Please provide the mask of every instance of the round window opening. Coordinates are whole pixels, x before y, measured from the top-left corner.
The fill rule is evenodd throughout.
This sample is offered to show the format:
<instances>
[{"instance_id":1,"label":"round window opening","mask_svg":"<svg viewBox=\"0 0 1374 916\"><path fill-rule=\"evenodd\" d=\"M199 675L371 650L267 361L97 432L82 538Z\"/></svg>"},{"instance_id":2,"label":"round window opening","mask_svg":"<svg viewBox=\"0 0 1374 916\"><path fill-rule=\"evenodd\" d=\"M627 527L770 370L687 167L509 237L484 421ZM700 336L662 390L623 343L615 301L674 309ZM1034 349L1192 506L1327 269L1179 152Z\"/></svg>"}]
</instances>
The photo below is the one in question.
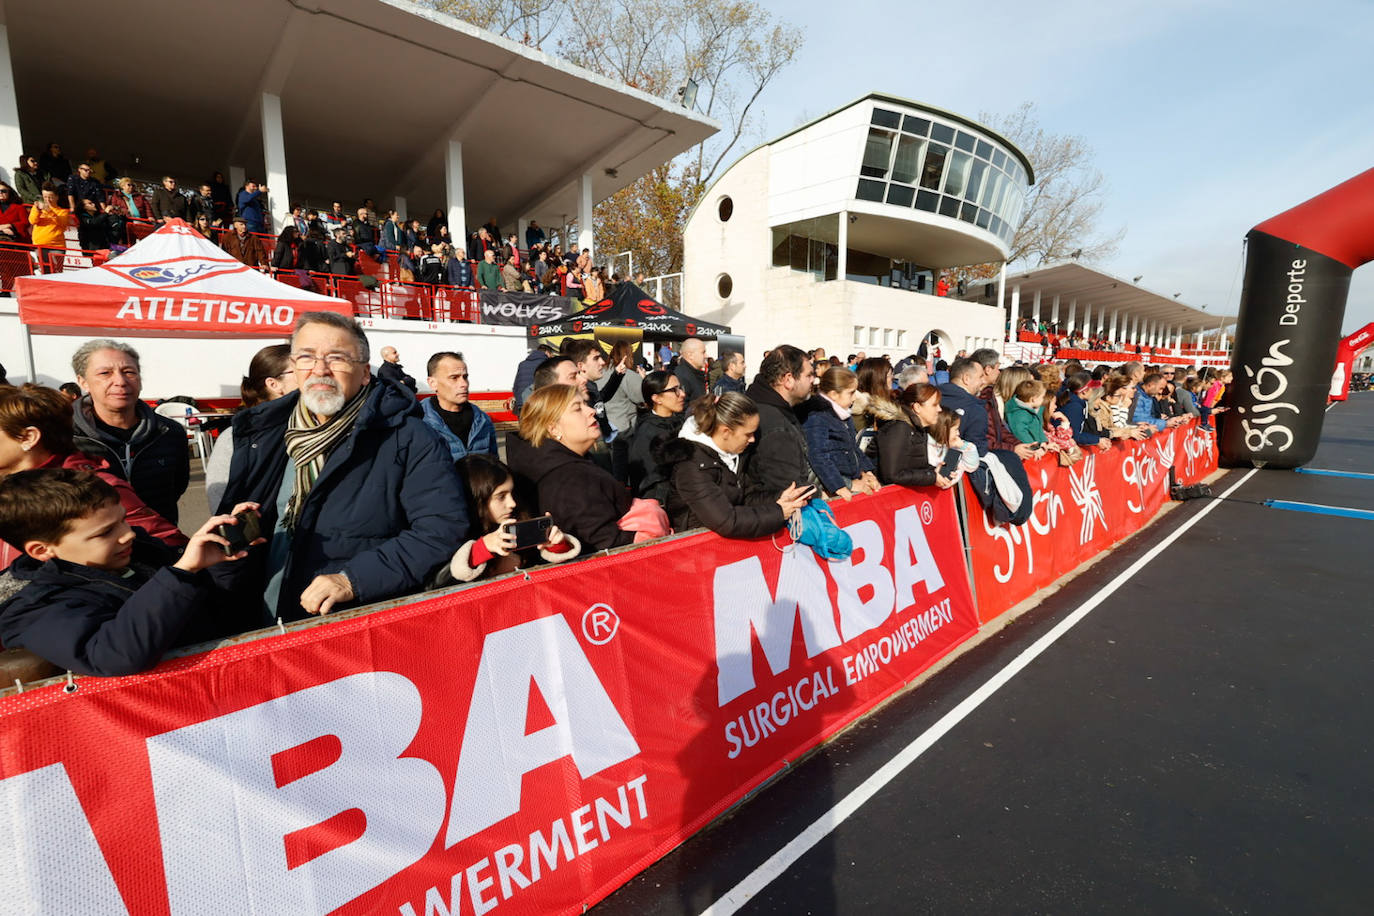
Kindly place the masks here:
<instances>
[{"instance_id":1,"label":"round window opening","mask_svg":"<svg viewBox=\"0 0 1374 916\"><path fill-rule=\"evenodd\" d=\"M727 274L723 274L718 278L717 285L718 294L721 299L728 299L732 293L733 287L733 283L731 277Z\"/></svg>"},{"instance_id":2,"label":"round window opening","mask_svg":"<svg viewBox=\"0 0 1374 916\"><path fill-rule=\"evenodd\" d=\"M723 196L718 203L718 213L720 221L724 222L729 220L733 213L733 200L728 196Z\"/></svg>"}]
</instances>

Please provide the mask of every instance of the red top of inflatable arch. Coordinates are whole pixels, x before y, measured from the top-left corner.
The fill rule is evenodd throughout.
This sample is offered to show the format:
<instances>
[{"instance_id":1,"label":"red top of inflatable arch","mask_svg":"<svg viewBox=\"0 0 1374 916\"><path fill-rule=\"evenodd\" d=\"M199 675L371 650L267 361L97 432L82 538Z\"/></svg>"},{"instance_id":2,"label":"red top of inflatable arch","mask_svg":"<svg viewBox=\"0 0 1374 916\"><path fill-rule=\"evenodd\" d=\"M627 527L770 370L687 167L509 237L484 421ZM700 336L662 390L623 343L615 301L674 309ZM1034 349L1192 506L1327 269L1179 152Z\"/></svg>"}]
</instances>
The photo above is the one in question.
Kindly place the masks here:
<instances>
[{"instance_id":1,"label":"red top of inflatable arch","mask_svg":"<svg viewBox=\"0 0 1374 916\"><path fill-rule=\"evenodd\" d=\"M1374 169L1370 169L1314 197L1255 226L1254 230L1303 246L1332 258L1353 269L1374 259Z\"/></svg>"}]
</instances>

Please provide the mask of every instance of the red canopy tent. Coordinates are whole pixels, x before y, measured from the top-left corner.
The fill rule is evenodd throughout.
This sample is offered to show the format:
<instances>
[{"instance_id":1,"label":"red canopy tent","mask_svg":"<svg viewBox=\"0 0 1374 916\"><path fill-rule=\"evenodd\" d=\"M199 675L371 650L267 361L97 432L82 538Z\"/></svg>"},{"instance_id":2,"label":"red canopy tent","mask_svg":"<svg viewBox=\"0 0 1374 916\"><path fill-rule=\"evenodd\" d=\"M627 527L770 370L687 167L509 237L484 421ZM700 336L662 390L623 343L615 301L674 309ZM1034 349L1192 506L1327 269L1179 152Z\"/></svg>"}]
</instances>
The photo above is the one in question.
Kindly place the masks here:
<instances>
[{"instance_id":1,"label":"red canopy tent","mask_svg":"<svg viewBox=\"0 0 1374 916\"><path fill-rule=\"evenodd\" d=\"M100 266L62 273L18 278L14 284L20 319L26 329L52 333L87 333L91 329L107 329L125 336L186 337L288 337L299 312L330 311L352 316L351 302L308 292L279 282L233 258L182 221L174 218L124 253Z\"/></svg>"}]
</instances>

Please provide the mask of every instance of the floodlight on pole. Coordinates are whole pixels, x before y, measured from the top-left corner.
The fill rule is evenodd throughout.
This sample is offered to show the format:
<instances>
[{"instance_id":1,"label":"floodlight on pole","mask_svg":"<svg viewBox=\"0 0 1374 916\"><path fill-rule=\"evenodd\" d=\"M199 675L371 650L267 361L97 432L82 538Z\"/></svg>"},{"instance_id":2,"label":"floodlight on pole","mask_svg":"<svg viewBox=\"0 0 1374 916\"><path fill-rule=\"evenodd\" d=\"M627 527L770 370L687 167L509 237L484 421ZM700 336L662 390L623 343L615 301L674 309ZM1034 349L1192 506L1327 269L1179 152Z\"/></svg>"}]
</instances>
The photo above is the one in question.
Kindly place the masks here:
<instances>
[{"instance_id":1,"label":"floodlight on pole","mask_svg":"<svg viewBox=\"0 0 1374 916\"><path fill-rule=\"evenodd\" d=\"M696 81L689 78L677 91L682 107L689 110L695 110L695 105L699 87Z\"/></svg>"}]
</instances>

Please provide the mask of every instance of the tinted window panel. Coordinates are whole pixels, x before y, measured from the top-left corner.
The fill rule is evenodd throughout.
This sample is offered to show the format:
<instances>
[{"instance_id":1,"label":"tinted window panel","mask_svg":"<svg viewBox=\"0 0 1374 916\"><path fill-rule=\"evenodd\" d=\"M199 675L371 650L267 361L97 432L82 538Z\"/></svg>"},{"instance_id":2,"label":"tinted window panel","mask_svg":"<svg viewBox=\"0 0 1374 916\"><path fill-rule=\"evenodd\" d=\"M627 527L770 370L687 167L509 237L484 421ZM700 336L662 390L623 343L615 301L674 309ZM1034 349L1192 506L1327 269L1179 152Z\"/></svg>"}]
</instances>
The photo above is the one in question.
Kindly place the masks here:
<instances>
[{"instance_id":1,"label":"tinted window panel","mask_svg":"<svg viewBox=\"0 0 1374 916\"><path fill-rule=\"evenodd\" d=\"M973 161L968 153L955 151L949 157L944 188L945 193L954 196L963 196L972 162Z\"/></svg>"},{"instance_id":2,"label":"tinted window panel","mask_svg":"<svg viewBox=\"0 0 1374 916\"><path fill-rule=\"evenodd\" d=\"M976 225L984 229L988 229L992 215L985 209L979 208L978 211L976 221Z\"/></svg>"},{"instance_id":3,"label":"tinted window panel","mask_svg":"<svg viewBox=\"0 0 1374 916\"><path fill-rule=\"evenodd\" d=\"M967 152L972 153L975 147L976 139L971 135L961 131L956 135L955 145L957 149Z\"/></svg>"},{"instance_id":4,"label":"tinted window panel","mask_svg":"<svg viewBox=\"0 0 1374 916\"><path fill-rule=\"evenodd\" d=\"M922 171L920 183L922 187L938 191L943 174L948 148L932 143L927 152Z\"/></svg>"},{"instance_id":5,"label":"tinted window panel","mask_svg":"<svg viewBox=\"0 0 1374 916\"><path fill-rule=\"evenodd\" d=\"M1001 169L1005 169L1008 163L1007 157L1001 150L994 150L992 161L994 165Z\"/></svg>"},{"instance_id":6,"label":"tinted window panel","mask_svg":"<svg viewBox=\"0 0 1374 916\"><path fill-rule=\"evenodd\" d=\"M953 218L957 218L959 211L960 201L953 197L948 196L944 196L941 200L939 211L941 215Z\"/></svg>"},{"instance_id":7,"label":"tinted window panel","mask_svg":"<svg viewBox=\"0 0 1374 916\"><path fill-rule=\"evenodd\" d=\"M971 201L977 201L982 187L982 183L988 168L988 164L980 160L973 161L967 188L964 194L965 198Z\"/></svg>"},{"instance_id":8,"label":"tinted window panel","mask_svg":"<svg viewBox=\"0 0 1374 916\"><path fill-rule=\"evenodd\" d=\"M925 190L920 190L917 195L916 208L922 210L932 212L936 212L939 202L939 195L933 191Z\"/></svg>"},{"instance_id":9,"label":"tinted window panel","mask_svg":"<svg viewBox=\"0 0 1374 916\"><path fill-rule=\"evenodd\" d=\"M884 200L886 186L884 182L864 179L860 179L855 197L860 200L879 202Z\"/></svg>"},{"instance_id":10,"label":"tinted window panel","mask_svg":"<svg viewBox=\"0 0 1374 916\"><path fill-rule=\"evenodd\" d=\"M879 126L893 128L898 128L901 122L901 116L899 113L882 109L875 109L872 114L871 123Z\"/></svg>"},{"instance_id":11,"label":"tinted window panel","mask_svg":"<svg viewBox=\"0 0 1374 916\"><path fill-rule=\"evenodd\" d=\"M903 125L902 129L906 132L920 136L927 136L931 125L930 121L926 119L908 115L903 120Z\"/></svg>"},{"instance_id":12,"label":"tinted window panel","mask_svg":"<svg viewBox=\"0 0 1374 916\"><path fill-rule=\"evenodd\" d=\"M920 174L920 160L926 141L904 135L898 139L896 157L892 164L892 180L915 185Z\"/></svg>"},{"instance_id":13,"label":"tinted window panel","mask_svg":"<svg viewBox=\"0 0 1374 916\"><path fill-rule=\"evenodd\" d=\"M970 223L974 223L978 209L976 205L971 203L962 203L960 213L960 219Z\"/></svg>"},{"instance_id":14,"label":"tinted window panel","mask_svg":"<svg viewBox=\"0 0 1374 916\"><path fill-rule=\"evenodd\" d=\"M952 144L954 140L955 132L954 128L940 123L932 123L931 138L944 144Z\"/></svg>"},{"instance_id":15,"label":"tinted window panel","mask_svg":"<svg viewBox=\"0 0 1374 916\"><path fill-rule=\"evenodd\" d=\"M976 155L981 158L986 159L990 159L993 149L990 143L981 140L977 142L976 151Z\"/></svg>"},{"instance_id":16,"label":"tinted window panel","mask_svg":"<svg viewBox=\"0 0 1374 916\"><path fill-rule=\"evenodd\" d=\"M890 160L894 134L888 131L870 127L867 138L861 172L864 176L881 178L887 175Z\"/></svg>"},{"instance_id":17,"label":"tinted window panel","mask_svg":"<svg viewBox=\"0 0 1374 916\"><path fill-rule=\"evenodd\" d=\"M915 193L914 188L896 184L889 185L887 196L887 203L905 207L911 207Z\"/></svg>"}]
</instances>

